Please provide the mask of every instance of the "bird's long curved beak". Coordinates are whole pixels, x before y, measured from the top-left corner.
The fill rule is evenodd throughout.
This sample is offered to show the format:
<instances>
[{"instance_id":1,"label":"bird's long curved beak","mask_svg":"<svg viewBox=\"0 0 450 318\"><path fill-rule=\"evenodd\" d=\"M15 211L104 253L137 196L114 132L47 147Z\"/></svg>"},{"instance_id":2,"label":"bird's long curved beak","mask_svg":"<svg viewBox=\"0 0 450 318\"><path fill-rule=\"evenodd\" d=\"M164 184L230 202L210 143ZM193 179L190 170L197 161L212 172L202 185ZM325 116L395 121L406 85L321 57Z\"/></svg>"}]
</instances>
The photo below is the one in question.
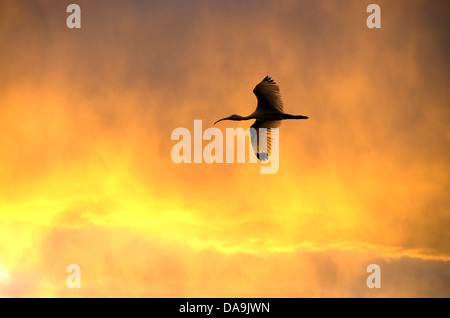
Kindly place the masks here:
<instances>
[{"instance_id":1,"label":"bird's long curved beak","mask_svg":"<svg viewBox=\"0 0 450 318\"><path fill-rule=\"evenodd\" d=\"M230 118L231 117L226 117L221 119L220 119L215 122L214 125L219 122L225 120L229 120Z\"/></svg>"}]
</instances>

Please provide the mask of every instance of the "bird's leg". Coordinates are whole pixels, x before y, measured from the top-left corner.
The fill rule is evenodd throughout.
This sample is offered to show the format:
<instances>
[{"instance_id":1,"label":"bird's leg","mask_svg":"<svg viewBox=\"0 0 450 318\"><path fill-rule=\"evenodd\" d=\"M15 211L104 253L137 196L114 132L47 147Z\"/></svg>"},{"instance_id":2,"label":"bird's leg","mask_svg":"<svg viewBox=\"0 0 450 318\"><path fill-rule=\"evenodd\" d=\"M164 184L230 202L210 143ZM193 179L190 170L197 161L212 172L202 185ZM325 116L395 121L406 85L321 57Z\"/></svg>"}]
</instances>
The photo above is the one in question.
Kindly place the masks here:
<instances>
[{"instance_id":1,"label":"bird's leg","mask_svg":"<svg viewBox=\"0 0 450 318\"><path fill-rule=\"evenodd\" d=\"M283 114L283 119L308 119L309 117L301 115L295 115L287 114Z\"/></svg>"}]
</instances>

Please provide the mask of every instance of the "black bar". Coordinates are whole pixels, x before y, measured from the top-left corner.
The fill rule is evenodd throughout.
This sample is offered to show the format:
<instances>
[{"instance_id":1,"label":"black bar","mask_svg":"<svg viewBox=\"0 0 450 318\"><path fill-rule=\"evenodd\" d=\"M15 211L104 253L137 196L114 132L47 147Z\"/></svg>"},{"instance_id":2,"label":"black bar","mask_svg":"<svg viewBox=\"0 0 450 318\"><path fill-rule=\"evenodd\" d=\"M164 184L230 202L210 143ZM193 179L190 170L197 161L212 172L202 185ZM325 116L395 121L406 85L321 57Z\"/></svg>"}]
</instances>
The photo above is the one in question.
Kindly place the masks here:
<instances>
[{"instance_id":1,"label":"black bar","mask_svg":"<svg viewBox=\"0 0 450 318\"><path fill-rule=\"evenodd\" d=\"M408 313L412 313L421 308L426 310L429 317L433 311L437 312L442 308L445 312L449 304L449 299L384 299L380 298L374 299L361 298L355 299L328 298L326 299L312 298L173 298L91 298L35 299L1 299L0 304L4 312L10 306L14 313L30 310L34 312L44 312L53 311L63 313L86 315L96 314L100 315L111 314L130 317L139 316L149 317L178 316L205 317L240 316L265 317L269 316L284 317L310 317L341 313L347 315L356 315L360 317L379 315L383 318L388 312L390 316L396 312L403 316Z\"/></svg>"}]
</instances>

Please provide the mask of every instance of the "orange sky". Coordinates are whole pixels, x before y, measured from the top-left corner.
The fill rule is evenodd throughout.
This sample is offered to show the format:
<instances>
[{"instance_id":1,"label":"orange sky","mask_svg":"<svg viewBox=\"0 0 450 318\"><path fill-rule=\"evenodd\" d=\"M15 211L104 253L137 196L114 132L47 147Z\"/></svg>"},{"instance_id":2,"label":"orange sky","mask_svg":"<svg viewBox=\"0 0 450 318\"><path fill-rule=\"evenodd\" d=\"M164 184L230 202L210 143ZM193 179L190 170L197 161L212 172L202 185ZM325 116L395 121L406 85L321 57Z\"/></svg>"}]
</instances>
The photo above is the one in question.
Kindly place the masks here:
<instances>
[{"instance_id":1,"label":"orange sky","mask_svg":"<svg viewBox=\"0 0 450 318\"><path fill-rule=\"evenodd\" d=\"M450 296L450 199L450 138L449 43L448 1L375 1L382 9L382 29L371 30L366 27L366 6L374 1L77 1L82 11L82 29L70 30L65 25L67 1L0 1L0 297L134 296L139 297L364 297ZM173 164L171 131L179 126L193 129L194 118L203 120L203 129L213 126L213 121L232 114L249 115L257 105L252 89L268 74L280 85L286 112L310 116L307 121L287 121L280 127L280 169L275 175L261 175L258 164ZM366 267L373 263L381 265L382 289L375 290L366 288ZM73 263L81 265L81 289L66 288L66 266ZM250 127L249 122L223 122L219 127Z\"/></svg>"}]
</instances>

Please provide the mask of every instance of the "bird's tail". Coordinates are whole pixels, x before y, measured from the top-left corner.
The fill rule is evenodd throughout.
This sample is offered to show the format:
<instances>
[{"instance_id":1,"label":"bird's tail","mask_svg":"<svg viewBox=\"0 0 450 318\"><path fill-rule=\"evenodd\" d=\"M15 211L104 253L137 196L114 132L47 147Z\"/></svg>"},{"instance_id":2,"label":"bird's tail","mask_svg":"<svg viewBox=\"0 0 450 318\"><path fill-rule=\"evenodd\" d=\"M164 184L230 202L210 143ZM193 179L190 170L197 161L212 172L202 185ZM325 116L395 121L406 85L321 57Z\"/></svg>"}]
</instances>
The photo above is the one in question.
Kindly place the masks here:
<instances>
[{"instance_id":1,"label":"bird's tail","mask_svg":"<svg viewBox=\"0 0 450 318\"><path fill-rule=\"evenodd\" d=\"M283 119L306 119L310 118L308 116L296 115L284 114Z\"/></svg>"}]
</instances>

